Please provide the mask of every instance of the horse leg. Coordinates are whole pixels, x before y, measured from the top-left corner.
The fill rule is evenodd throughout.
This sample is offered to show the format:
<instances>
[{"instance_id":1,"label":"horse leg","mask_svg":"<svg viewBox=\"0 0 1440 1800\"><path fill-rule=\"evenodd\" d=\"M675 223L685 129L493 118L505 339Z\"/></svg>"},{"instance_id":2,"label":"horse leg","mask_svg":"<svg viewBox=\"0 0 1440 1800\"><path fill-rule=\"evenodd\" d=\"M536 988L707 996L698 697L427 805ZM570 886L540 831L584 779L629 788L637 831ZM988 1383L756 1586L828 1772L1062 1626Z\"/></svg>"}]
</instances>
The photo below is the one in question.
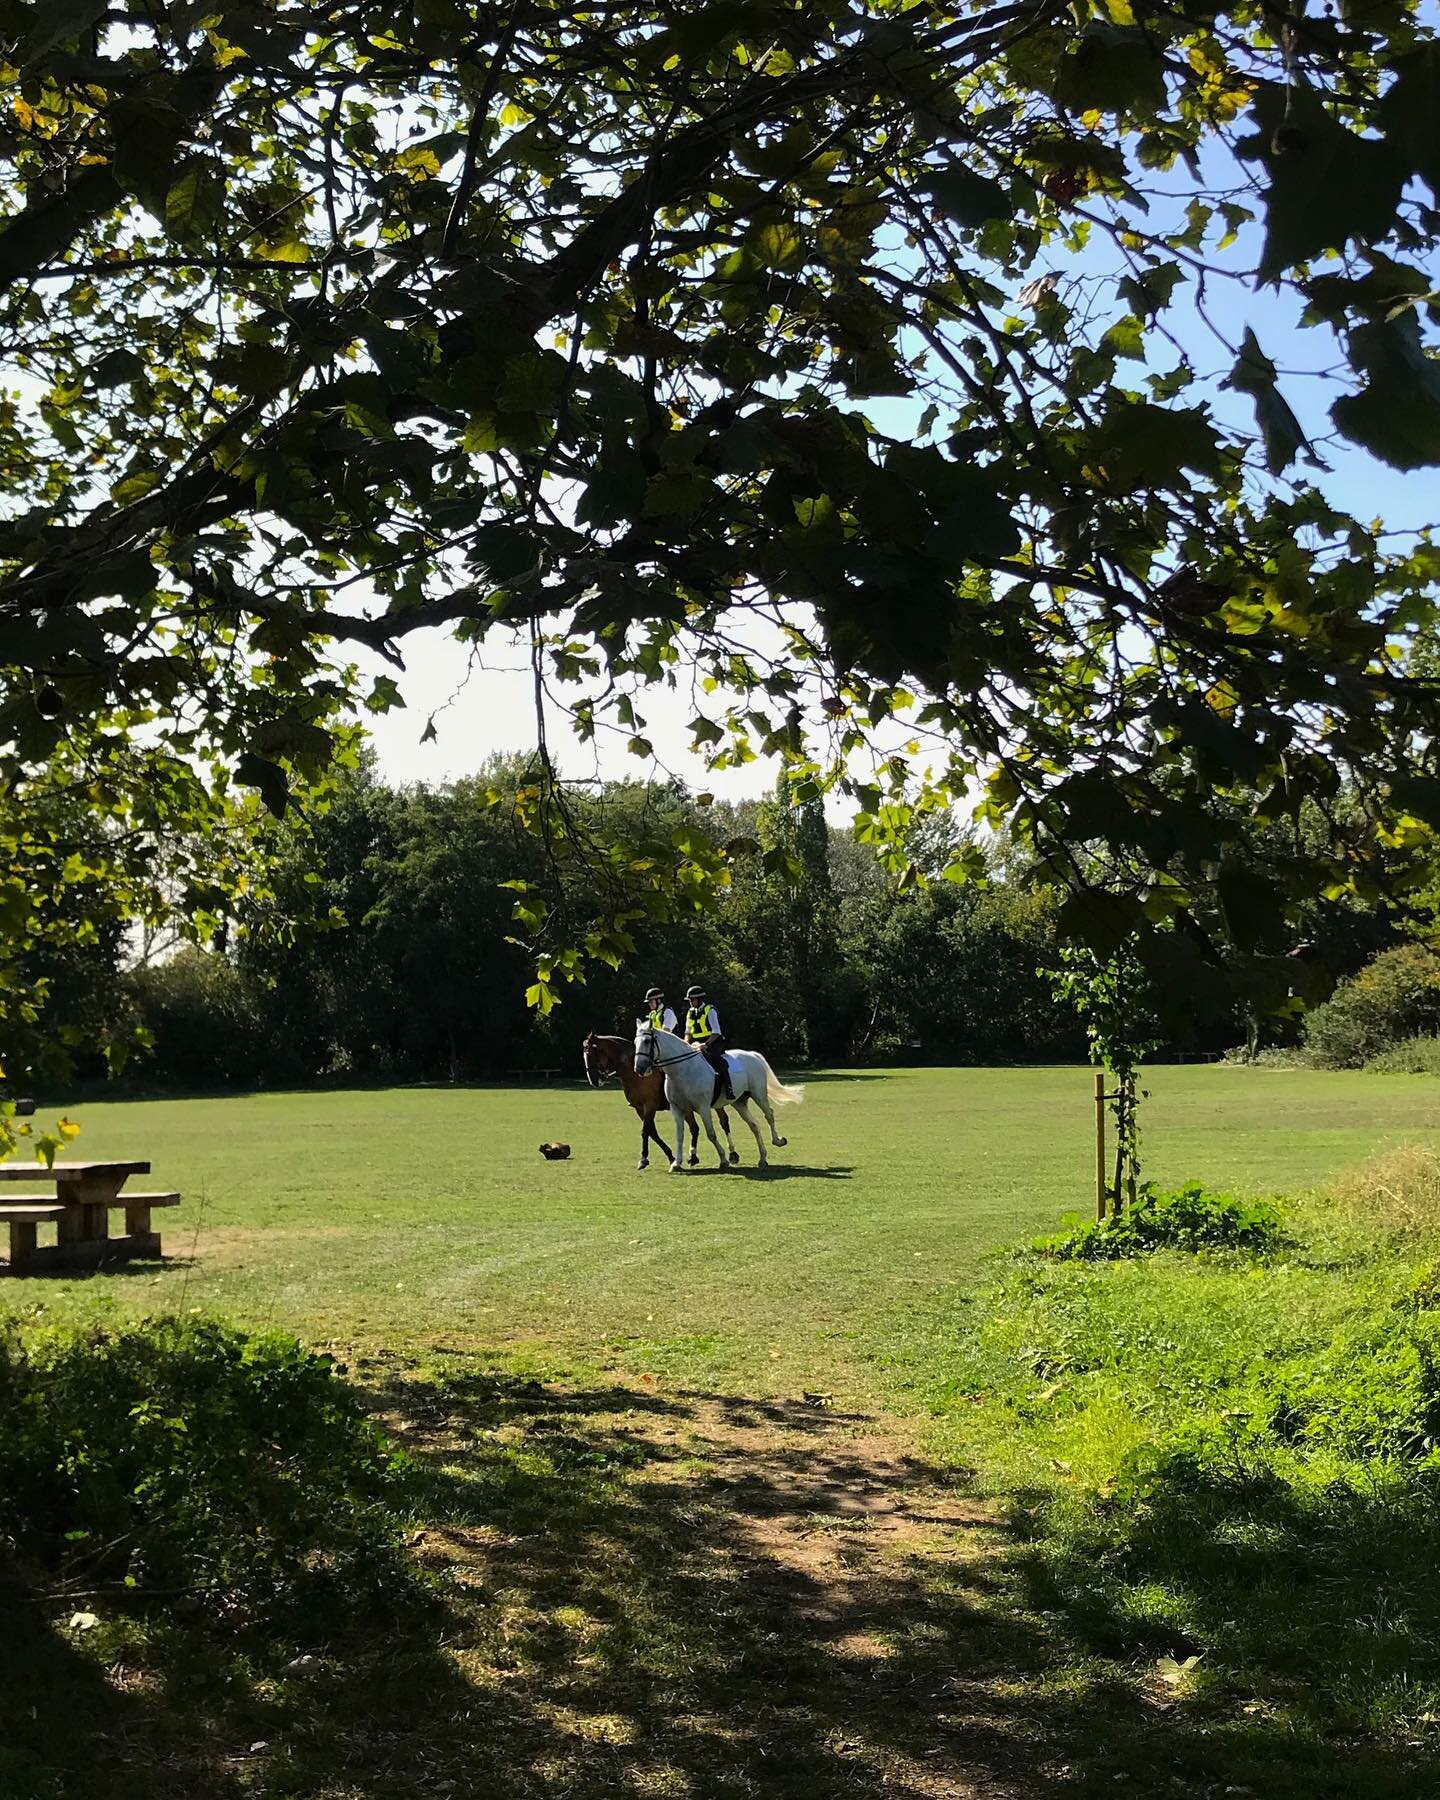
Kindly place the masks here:
<instances>
[{"instance_id":1,"label":"horse leg","mask_svg":"<svg viewBox=\"0 0 1440 1800\"><path fill-rule=\"evenodd\" d=\"M658 1145L667 1158L667 1163L673 1163L675 1159L663 1137L659 1134L655 1124L655 1114L653 1111L645 1116L642 1133L642 1159L640 1167L648 1166L648 1155L646 1151L646 1141L652 1141Z\"/></svg>"},{"instance_id":2,"label":"horse leg","mask_svg":"<svg viewBox=\"0 0 1440 1800\"><path fill-rule=\"evenodd\" d=\"M672 1104L671 1109L678 1149L678 1153L672 1158L669 1171L671 1175L684 1173L685 1169L683 1153L685 1125L684 1116L679 1106Z\"/></svg>"},{"instance_id":3,"label":"horse leg","mask_svg":"<svg viewBox=\"0 0 1440 1800\"><path fill-rule=\"evenodd\" d=\"M778 1147L785 1147L787 1143L786 1139L778 1134L776 1129L774 1111L767 1094L756 1095L757 1102L765 1116L770 1130L771 1142Z\"/></svg>"},{"instance_id":4,"label":"horse leg","mask_svg":"<svg viewBox=\"0 0 1440 1800\"><path fill-rule=\"evenodd\" d=\"M693 1107L689 1114L690 1143L689 1167L697 1167L699 1163L698 1149L699 1125L696 1114Z\"/></svg>"},{"instance_id":5,"label":"horse leg","mask_svg":"<svg viewBox=\"0 0 1440 1800\"><path fill-rule=\"evenodd\" d=\"M763 1169L769 1166L764 1139L757 1123L749 1109L750 1094L745 1094L737 1098L737 1110L754 1137L757 1145L759 1156L759 1166Z\"/></svg>"},{"instance_id":6,"label":"horse leg","mask_svg":"<svg viewBox=\"0 0 1440 1800\"><path fill-rule=\"evenodd\" d=\"M729 1165L725 1153L721 1148L715 1129L711 1108L702 1102L699 1109L707 1136L716 1152L720 1170L728 1172Z\"/></svg>"},{"instance_id":7,"label":"horse leg","mask_svg":"<svg viewBox=\"0 0 1440 1800\"><path fill-rule=\"evenodd\" d=\"M731 1164L738 1164L739 1157L734 1145L726 1109L722 1107L717 1110L718 1120L728 1146L728 1159ZM743 1105L743 1100L737 1103Z\"/></svg>"}]
</instances>

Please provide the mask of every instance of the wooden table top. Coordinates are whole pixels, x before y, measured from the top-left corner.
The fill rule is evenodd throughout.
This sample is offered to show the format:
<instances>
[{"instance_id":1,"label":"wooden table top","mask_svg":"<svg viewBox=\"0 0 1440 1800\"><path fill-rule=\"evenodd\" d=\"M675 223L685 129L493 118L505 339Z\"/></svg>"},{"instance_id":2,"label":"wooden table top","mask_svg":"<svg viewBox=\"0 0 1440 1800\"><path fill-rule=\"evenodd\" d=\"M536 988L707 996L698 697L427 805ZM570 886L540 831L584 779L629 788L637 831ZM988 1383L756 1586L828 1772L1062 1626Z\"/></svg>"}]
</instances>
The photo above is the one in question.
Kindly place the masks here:
<instances>
[{"instance_id":1,"label":"wooden table top","mask_svg":"<svg viewBox=\"0 0 1440 1800\"><path fill-rule=\"evenodd\" d=\"M59 1182L85 1180L122 1180L130 1175L150 1172L151 1164L147 1161L57 1161L48 1168L41 1161L27 1162L8 1161L0 1164L0 1181L19 1181L50 1180Z\"/></svg>"}]
</instances>

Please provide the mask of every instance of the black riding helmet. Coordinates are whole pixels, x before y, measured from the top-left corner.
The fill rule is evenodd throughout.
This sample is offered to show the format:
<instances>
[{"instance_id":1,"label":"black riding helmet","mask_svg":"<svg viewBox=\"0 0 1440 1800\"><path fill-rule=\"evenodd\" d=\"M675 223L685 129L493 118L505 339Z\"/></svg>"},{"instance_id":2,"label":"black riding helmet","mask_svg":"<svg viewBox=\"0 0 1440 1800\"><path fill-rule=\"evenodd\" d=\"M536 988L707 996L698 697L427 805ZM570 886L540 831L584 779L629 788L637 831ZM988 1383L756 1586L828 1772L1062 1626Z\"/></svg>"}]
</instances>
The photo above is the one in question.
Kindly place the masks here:
<instances>
[{"instance_id":1,"label":"black riding helmet","mask_svg":"<svg viewBox=\"0 0 1440 1800\"><path fill-rule=\"evenodd\" d=\"M647 1003L664 999L663 990L658 987L653 987L645 993L645 999Z\"/></svg>"}]
</instances>

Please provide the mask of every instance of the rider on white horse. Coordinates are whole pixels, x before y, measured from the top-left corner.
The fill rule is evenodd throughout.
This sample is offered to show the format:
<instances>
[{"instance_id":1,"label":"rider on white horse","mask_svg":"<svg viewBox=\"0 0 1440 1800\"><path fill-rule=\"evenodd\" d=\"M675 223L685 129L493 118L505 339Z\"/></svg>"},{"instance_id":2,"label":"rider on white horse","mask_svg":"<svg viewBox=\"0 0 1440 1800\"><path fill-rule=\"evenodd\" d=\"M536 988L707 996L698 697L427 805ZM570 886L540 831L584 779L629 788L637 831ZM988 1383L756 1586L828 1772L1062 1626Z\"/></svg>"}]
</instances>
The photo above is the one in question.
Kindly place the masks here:
<instances>
[{"instance_id":1,"label":"rider on white horse","mask_svg":"<svg viewBox=\"0 0 1440 1800\"><path fill-rule=\"evenodd\" d=\"M714 1074L700 1047L687 1045L681 1038L643 1018L638 1022L634 1060L635 1071L644 1076L654 1069L663 1070L666 1094L682 1147L686 1119L698 1117L724 1169L729 1165L716 1135L713 1119ZM768 1162L764 1138L748 1104L753 1100L769 1126L771 1142L782 1147L786 1140L777 1133L773 1110L774 1102L794 1104L804 1099L804 1089L781 1084L762 1055L738 1049L732 1053L735 1074L733 1103L756 1139L762 1169ZM672 1165L671 1173L684 1173L684 1162L678 1155ZM732 1148L728 1161L739 1161Z\"/></svg>"},{"instance_id":2,"label":"rider on white horse","mask_svg":"<svg viewBox=\"0 0 1440 1800\"><path fill-rule=\"evenodd\" d=\"M674 1009L666 1005L662 988L653 987L646 992L644 1017L653 1028L675 1033L679 1031L678 1021Z\"/></svg>"},{"instance_id":3,"label":"rider on white horse","mask_svg":"<svg viewBox=\"0 0 1440 1800\"><path fill-rule=\"evenodd\" d=\"M686 997L685 1041L699 1050L721 1081L723 1096L732 1102L735 1098L717 1010L707 999L704 987L696 984L688 990Z\"/></svg>"}]
</instances>

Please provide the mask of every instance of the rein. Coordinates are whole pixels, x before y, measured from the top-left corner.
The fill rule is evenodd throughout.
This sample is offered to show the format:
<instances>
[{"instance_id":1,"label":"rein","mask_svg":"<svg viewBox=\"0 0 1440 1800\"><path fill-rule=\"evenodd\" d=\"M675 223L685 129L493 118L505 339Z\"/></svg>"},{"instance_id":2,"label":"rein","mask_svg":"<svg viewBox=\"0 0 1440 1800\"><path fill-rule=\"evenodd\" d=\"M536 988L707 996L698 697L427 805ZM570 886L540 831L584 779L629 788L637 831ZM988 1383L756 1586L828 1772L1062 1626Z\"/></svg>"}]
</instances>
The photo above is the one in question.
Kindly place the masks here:
<instances>
[{"instance_id":1,"label":"rein","mask_svg":"<svg viewBox=\"0 0 1440 1800\"><path fill-rule=\"evenodd\" d=\"M667 1058L661 1058L655 1055L647 1057L652 1069L662 1069L704 1054L698 1049L692 1047L684 1050L678 1056Z\"/></svg>"}]
</instances>

